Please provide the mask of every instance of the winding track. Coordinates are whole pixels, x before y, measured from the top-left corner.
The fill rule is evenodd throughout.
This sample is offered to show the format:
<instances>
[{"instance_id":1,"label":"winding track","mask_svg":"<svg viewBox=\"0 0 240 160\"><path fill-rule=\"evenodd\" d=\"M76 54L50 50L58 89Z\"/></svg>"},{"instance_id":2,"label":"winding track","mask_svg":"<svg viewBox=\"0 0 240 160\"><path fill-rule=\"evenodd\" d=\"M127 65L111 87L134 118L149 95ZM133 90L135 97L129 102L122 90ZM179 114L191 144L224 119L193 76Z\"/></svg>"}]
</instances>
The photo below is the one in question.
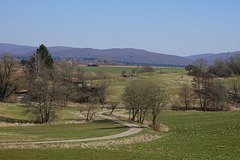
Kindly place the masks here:
<instances>
[{"instance_id":1,"label":"winding track","mask_svg":"<svg viewBox=\"0 0 240 160\"><path fill-rule=\"evenodd\" d=\"M109 111L103 111L101 112L96 113L96 115L103 118L108 119L117 123L119 123L128 126L130 128L129 130L118 134L112 135L101 137L90 138L82 139L67 140L55 141L49 141L31 142L27 142L9 143L0 143L0 145L13 145L30 144L41 144L58 143L75 142L96 141L94 140L105 140L117 138L123 137L135 134L141 131L143 129L139 126L128 122L123 121L113 117L105 116L102 114Z\"/></svg>"}]
</instances>

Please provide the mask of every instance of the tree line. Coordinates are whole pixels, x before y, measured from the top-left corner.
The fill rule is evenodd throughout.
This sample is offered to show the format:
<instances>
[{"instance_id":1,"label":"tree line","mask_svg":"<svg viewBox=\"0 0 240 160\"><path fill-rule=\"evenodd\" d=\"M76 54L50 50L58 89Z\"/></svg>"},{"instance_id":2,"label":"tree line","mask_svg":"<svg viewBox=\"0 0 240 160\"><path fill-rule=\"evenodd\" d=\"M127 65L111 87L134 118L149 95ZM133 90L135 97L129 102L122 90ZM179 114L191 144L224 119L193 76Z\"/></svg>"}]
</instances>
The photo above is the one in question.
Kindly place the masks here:
<instances>
[{"instance_id":1,"label":"tree line","mask_svg":"<svg viewBox=\"0 0 240 160\"><path fill-rule=\"evenodd\" d=\"M185 68L188 72L189 75L195 75L204 70L204 71L209 73L216 77L224 77L239 76L240 74L240 54L236 54L231 56L230 56L224 61L221 59L217 59L215 60L213 65L207 66L207 60L200 58L194 61L192 65L187 65Z\"/></svg>"},{"instance_id":2,"label":"tree line","mask_svg":"<svg viewBox=\"0 0 240 160\"><path fill-rule=\"evenodd\" d=\"M189 105L193 105L194 100L198 100L198 106L204 111L210 110L214 111L227 110L229 105L233 105L237 106L240 102L240 80L239 76L240 72L240 55L236 54L236 55L229 57L224 63L221 59L216 59L213 65L207 67L207 61L204 59L198 59L191 65L186 66L185 68L188 72L188 74L193 76L192 85L187 84L183 84L180 90L179 95L180 98L185 105L185 109L189 109ZM227 80L220 79L223 77L228 77Z\"/></svg>"}]
</instances>

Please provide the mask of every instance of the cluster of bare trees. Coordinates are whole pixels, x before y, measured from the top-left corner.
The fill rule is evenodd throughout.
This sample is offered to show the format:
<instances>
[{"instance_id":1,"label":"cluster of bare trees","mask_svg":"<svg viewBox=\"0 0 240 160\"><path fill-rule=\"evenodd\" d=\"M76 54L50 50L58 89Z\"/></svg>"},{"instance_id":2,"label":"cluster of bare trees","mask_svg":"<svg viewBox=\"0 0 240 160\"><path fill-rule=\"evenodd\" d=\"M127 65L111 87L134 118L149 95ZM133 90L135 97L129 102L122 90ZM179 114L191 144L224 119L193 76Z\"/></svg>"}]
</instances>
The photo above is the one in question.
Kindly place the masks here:
<instances>
[{"instance_id":1,"label":"cluster of bare trees","mask_svg":"<svg viewBox=\"0 0 240 160\"><path fill-rule=\"evenodd\" d=\"M100 80L99 83L94 86L90 85L86 83L85 71L76 66L73 65L72 62L57 62L55 63L51 55L48 50L44 45L40 45L39 47L29 60L24 60L24 63L21 62L24 66L22 71L16 68L16 60L11 56L4 54L0 60L0 101L4 101L6 99L22 86L18 83L22 82L23 86L23 89L27 90L27 93L24 97L23 101L26 105L28 109L26 110L35 114L37 122L42 123L46 123L52 120L55 116L55 110L58 108L55 106L67 106L68 101L81 102L89 102L89 105L87 107L87 120L91 120L93 116L93 112L96 107L98 103L105 104L106 102L106 95L110 93L108 88L109 84L109 80L104 80L104 73L99 73ZM23 78L15 72L21 71L23 74Z\"/></svg>"},{"instance_id":2,"label":"cluster of bare trees","mask_svg":"<svg viewBox=\"0 0 240 160\"><path fill-rule=\"evenodd\" d=\"M220 77L224 77L239 76L240 74L240 55L239 53L232 56L230 56L224 61L221 59L217 59L215 60L213 65L207 66L207 62L205 59L201 58L197 59L193 64L194 65L189 65L184 68L190 73L187 74L191 75L195 75L199 73L197 72L204 70L209 73L214 75L215 76Z\"/></svg>"},{"instance_id":3,"label":"cluster of bare trees","mask_svg":"<svg viewBox=\"0 0 240 160\"><path fill-rule=\"evenodd\" d=\"M240 55L236 55L229 58L224 64L222 60L216 60L214 66L210 66L210 68L207 68L207 61L203 59L199 59L195 61L193 65L186 66L186 68L193 77L192 85L184 84L180 90L179 95L181 99L184 103L187 109L191 104L194 100L198 100L198 104L203 111L211 110L215 111L224 110L228 110L227 106L230 104L238 105L240 101L239 96L240 98L240 80L238 76L240 72L238 73L240 66ZM227 75L234 75L225 83L220 79L215 76L222 75L220 76ZM215 70L218 74L212 74L213 70Z\"/></svg>"},{"instance_id":4,"label":"cluster of bare trees","mask_svg":"<svg viewBox=\"0 0 240 160\"><path fill-rule=\"evenodd\" d=\"M129 110L129 119L134 120L132 121L137 120L137 122L142 123L144 122L145 118L148 114L149 113L151 113L153 126L156 124L156 121L158 117L162 112L164 110L167 108L168 100L168 96L165 85L161 83L154 80L131 80L131 81L127 83L123 96L123 101L128 108Z\"/></svg>"}]
</instances>

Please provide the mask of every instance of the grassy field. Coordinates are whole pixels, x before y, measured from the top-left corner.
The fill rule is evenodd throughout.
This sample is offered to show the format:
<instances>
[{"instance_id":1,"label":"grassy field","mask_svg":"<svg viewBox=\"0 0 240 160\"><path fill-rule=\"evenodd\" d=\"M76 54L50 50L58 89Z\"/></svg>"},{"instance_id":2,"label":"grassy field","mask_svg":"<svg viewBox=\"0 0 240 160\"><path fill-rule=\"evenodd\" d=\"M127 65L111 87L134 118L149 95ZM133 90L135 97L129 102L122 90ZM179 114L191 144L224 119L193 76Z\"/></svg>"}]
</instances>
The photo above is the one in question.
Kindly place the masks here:
<instances>
[{"instance_id":1,"label":"grassy field","mask_svg":"<svg viewBox=\"0 0 240 160\"><path fill-rule=\"evenodd\" d=\"M168 93L169 93L171 98L170 102L175 102L179 99L175 96L178 96L179 90L181 86L185 83L187 83L191 85L192 77L187 75L187 74L181 72L175 73L162 73L154 72L152 73L144 73L137 75L136 79L154 79L166 85ZM120 98L123 93L125 84L130 80L132 79L130 78L116 77L118 78L111 79L111 83L110 87L111 93L109 97L108 96L109 100L110 100L115 97L118 97L120 100Z\"/></svg>"},{"instance_id":2,"label":"grassy field","mask_svg":"<svg viewBox=\"0 0 240 160\"><path fill-rule=\"evenodd\" d=\"M100 146L96 148L91 147L89 148L69 148L25 149L0 149L0 159L220 159L225 160L240 159L240 112L203 112L189 111L185 112L181 111L170 111L160 119L161 123L169 126L170 130L166 133L155 133L145 130L139 134L153 134L166 135L163 137L152 141L119 145L110 145Z\"/></svg>"},{"instance_id":3,"label":"grassy field","mask_svg":"<svg viewBox=\"0 0 240 160\"><path fill-rule=\"evenodd\" d=\"M56 112L57 113L57 117L53 123L47 124L34 124L34 115L29 114L24 112L26 108L16 104L0 103L0 143L16 142L35 141L61 140L74 139L78 139L95 137L99 137L119 133L128 130L128 128L120 124L118 124L108 120L97 120L93 122L89 123L85 123L81 122L82 118L77 108L71 107L58 109Z\"/></svg>"},{"instance_id":4,"label":"grassy field","mask_svg":"<svg viewBox=\"0 0 240 160\"><path fill-rule=\"evenodd\" d=\"M122 70L126 70L127 73L131 73L132 69L137 68L137 66L107 66L92 67L86 66L80 66L80 68L85 70L88 71L92 72L105 71L109 73L109 74L116 75L121 75L122 71ZM155 72L173 73L187 73L187 71L182 67L168 67L170 68L162 67L155 67L153 68Z\"/></svg>"},{"instance_id":5,"label":"grassy field","mask_svg":"<svg viewBox=\"0 0 240 160\"><path fill-rule=\"evenodd\" d=\"M12 103L0 103L0 123L32 123L34 120L33 115L27 114L23 111L25 111L25 109L19 105Z\"/></svg>"}]
</instances>

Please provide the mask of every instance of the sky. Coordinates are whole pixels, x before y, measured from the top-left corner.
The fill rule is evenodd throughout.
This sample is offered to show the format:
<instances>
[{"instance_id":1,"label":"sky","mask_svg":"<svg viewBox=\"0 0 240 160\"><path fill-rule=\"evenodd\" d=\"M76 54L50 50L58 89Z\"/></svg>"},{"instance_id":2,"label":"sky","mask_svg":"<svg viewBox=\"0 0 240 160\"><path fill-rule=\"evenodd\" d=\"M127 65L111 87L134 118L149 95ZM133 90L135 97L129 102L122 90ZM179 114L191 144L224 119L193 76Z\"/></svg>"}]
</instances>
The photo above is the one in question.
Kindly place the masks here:
<instances>
[{"instance_id":1,"label":"sky","mask_svg":"<svg viewBox=\"0 0 240 160\"><path fill-rule=\"evenodd\" d=\"M48 46L66 46L82 48L94 48L98 49L119 48L137 48L160 53L183 56L204 53L217 53L240 50L240 0L0 0L0 43L9 43L23 45L38 46L41 44Z\"/></svg>"}]
</instances>

